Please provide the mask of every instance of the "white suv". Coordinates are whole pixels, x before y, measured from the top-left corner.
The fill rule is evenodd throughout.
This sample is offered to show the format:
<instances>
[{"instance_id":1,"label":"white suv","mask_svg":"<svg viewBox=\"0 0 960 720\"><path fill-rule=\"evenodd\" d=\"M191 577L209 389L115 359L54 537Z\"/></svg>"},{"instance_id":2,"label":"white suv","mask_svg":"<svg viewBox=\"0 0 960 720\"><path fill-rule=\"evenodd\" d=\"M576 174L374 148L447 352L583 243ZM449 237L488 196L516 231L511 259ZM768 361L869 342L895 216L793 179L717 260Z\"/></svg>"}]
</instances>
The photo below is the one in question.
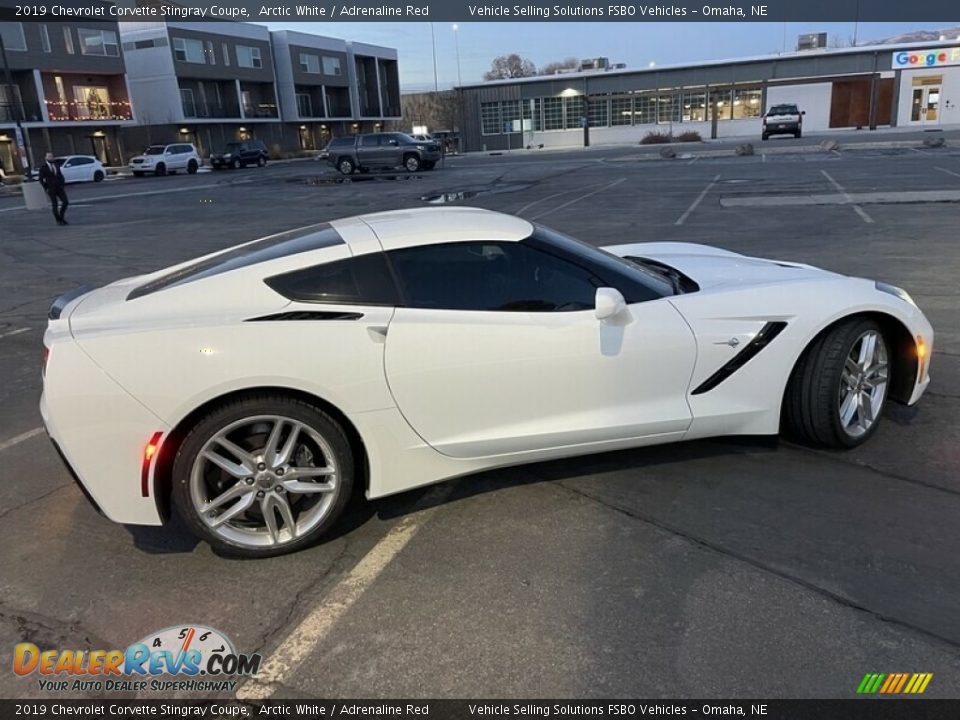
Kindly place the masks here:
<instances>
[{"instance_id":1,"label":"white suv","mask_svg":"<svg viewBox=\"0 0 960 720\"><path fill-rule=\"evenodd\" d=\"M148 172L158 176L183 170L191 174L196 173L202 162L194 145L186 143L164 144L149 146L141 155L136 156L130 160L129 166L135 176L141 176Z\"/></svg>"}]
</instances>

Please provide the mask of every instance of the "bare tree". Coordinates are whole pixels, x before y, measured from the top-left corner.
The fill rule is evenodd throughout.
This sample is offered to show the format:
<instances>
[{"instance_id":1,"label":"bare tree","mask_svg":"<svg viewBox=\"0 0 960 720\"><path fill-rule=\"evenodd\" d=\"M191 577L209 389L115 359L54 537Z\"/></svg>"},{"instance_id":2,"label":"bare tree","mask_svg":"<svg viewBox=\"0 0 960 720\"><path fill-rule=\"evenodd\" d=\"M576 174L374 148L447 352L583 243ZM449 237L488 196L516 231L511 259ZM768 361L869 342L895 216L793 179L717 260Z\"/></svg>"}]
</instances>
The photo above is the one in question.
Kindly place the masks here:
<instances>
[{"instance_id":1,"label":"bare tree","mask_svg":"<svg viewBox=\"0 0 960 720\"><path fill-rule=\"evenodd\" d=\"M491 64L491 70L484 74L484 79L489 81L494 80L527 77L537 75L536 67L533 62L514 53L496 57Z\"/></svg>"},{"instance_id":2,"label":"bare tree","mask_svg":"<svg viewBox=\"0 0 960 720\"><path fill-rule=\"evenodd\" d=\"M460 107L459 98L456 91L450 90L437 93L430 92L406 94L401 97L401 102L404 127L408 130L417 125L425 125L430 131L443 130L458 130L460 126L459 117Z\"/></svg>"},{"instance_id":3,"label":"bare tree","mask_svg":"<svg viewBox=\"0 0 960 720\"><path fill-rule=\"evenodd\" d=\"M854 47L856 43L853 35L845 37L835 34L828 39L827 46L831 48L843 48Z\"/></svg>"},{"instance_id":4,"label":"bare tree","mask_svg":"<svg viewBox=\"0 0 960 720\"><path fill-rule=\"evenodd\" d=\"M547 75L556 74L559 70L576 69L580 68L580 62L579 58L573 57L568 57L563 60L551 62L541 67L539 71L539 75Z\"/></svg>"}]
</instances>

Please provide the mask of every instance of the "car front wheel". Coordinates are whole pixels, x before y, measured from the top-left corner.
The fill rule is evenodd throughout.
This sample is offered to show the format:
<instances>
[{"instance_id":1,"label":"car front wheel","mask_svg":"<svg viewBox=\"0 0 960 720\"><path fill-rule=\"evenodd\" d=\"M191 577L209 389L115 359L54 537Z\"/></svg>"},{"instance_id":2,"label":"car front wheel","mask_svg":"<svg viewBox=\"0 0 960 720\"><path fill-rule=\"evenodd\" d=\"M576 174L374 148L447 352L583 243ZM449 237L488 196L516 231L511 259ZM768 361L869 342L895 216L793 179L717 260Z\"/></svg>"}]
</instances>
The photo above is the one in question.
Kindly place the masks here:
<instances>
[{"instance_id":1,"label":"car front wheel","mask_svg":"<svg viewBox=\"0 0 960 720\"><path fill-rule=\"evenodd\" d=\"M187 172L190 174L195 174L198 170L199 166L196 160L191 159L188 163L187 168Z\"/></svg>"},{"instance_id":2,"label":"car front wheel","mask_svg":"<svg viewBox=\"0 0 960 720\"><path fill-rule=\"evenodd\" d=\"M192 531L218 551L243 557L267 557L291 552L314 542L336 523L352 493L354 465L349 443L341 427L330 416L308 403L288 397L263 394L241 399L212 411L195 425L181 444L173 464L173 498L178 511Z\"/></svg>"},{"instance_id":3,"label":"car front wheel","mask_svg":"<svg viewBox=\"0 0 960 720\"><path fill-rule=\"evenodd\" d=\"M259 156L257 162L258 167L262 167L261 168L265 166L267 161L266 160L263 156Z\"/></svg>"},{"instance_id":4,"label":"car front wheel","mask_svg":"<svg viewBox=\"0 0 960 720\"><path fill-rule=\"evenodd\" d=\"M880 326L870 319L854 318L835 325L816 338L798 362L788 384L783 411L786 428L796 437L806 443L837 448L852 448L865 442L876 429L886 402L891 367L888 342Z\"/></svg>"},{"instance_id":5,"label":"car front wheel","mask_svg":"<svg viewBox=\"0 0 960 720\"><path fill-rule=\"evenodd\" d=\"M344 158L339 161L337 166L340 173L344 175L351 175L354 171L354 165L351 160Z\"/></svg>"},{"instance_id":6,"label":"car front wheel","mask_svg":"<svg viewBox=\"0 0 960 720\"><path fill-rule=\"evenodd\" d=\"M97 170L93 176L93 181L97 183L103 181L105 176L103 171Z\"/></svg>"},{"instance_id":7,"label":"car front wheel","mask_svg":"<svg viewBox=\"0 0 960 720\"><path fill-rule=\"evenodd\" d=\"M409 172L416 172L420 169L421 165L420 159L415 155L408 155L404 160L404 165L405 169Z\"/></svg>"},{"instance_id":8,"label":"car front wheel","mask_svg":"<svg viewBox=\"0 0 960 720\"><path fill-rule=\"evenodd\" d=\"M157 176L162 176L166 174L166 167L162 162L156 166L154 173Z\"/></svg>"}]
</instances>

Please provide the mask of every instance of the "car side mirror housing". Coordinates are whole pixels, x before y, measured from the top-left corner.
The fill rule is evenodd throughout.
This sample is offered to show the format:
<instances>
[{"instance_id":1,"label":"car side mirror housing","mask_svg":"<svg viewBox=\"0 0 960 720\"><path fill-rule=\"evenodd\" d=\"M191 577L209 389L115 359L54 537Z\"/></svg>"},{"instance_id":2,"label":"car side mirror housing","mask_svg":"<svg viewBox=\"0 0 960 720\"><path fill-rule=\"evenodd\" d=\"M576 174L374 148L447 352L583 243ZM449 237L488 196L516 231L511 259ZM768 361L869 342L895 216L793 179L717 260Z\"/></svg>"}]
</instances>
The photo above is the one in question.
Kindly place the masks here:
<instances>
[{"instance_id":1,"label":"car side mirror housing","mask_svg":"<svg viewBox=\"0 0 960 720\"><path fill-rule=\"evenodd\" d=\"M602 287L597 289L595 297L595 314L597 319L602 321L615 317L626 309L626 302L620 291L614 288L606 287Z\"/></svg>"},{"instance_id":2,"label":"car side mirror housing","mask_svg":"<svg viewBox=\"0 0 960 720\"><path fill-rule=\"evenodd\" d=\"M806 111L801 111L801 115L805 115L806 113Z\"/></svg>"}]
</instances>

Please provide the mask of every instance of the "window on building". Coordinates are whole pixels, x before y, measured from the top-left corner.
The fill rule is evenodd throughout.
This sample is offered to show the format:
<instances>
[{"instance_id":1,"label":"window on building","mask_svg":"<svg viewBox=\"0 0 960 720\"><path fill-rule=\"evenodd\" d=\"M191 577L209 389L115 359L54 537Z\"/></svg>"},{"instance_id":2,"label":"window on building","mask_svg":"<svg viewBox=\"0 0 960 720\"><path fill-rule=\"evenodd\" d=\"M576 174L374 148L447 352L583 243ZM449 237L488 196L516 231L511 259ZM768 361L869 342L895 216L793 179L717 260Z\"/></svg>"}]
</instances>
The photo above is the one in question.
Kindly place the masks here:
<instances>
[{"instance_id":1,"label":"window on building","mask_svg":"<svg viewBox=\"0 0 960 720\"><path fill-rule=\"evenodd\" d=\"M682 120L685 122L702 122L707 120L706 109L706 94L702 92L693 91L695 92L685 92L683 98L683 105Z\"/></svg>"},{"instance_id":2,"label":"window on building","mask_svg":"<svg viewBox=\"0 0 960 720\"><path fill-rule=\"evenodd\" d=\"M263 68L260 48L247 46L236 45L237 59L237 63L239 67L256 68Z\"/></svg>"},{"instance_id":3,"label":"window on building","mask_svg":"<svg viewBox=\"0 0 960 720\"><path fill-rule=\"evenodd\" d=\"M119 49L116 32L111 31L87 29L88 28L78 28L78 35L80 43L81 54L86 55L119 57Z\"/></svg>"},{"instance_id":4,"label":"window on building","mask_svg":"<svg viewBox=\"0 0 960 720\"><path fill-rule=\"evenodd\" d=\"M313 117L311 96L307 93L297 93L296 95L297 105L299 117Z\"/></svg>"},{"instance_id":5,"label":"window on building","mask_svg":"<svg viewBox=\"0 0 960 720\"><path fill-rule=\"evenodd\" d=\"M501 108L501 120L504 132L511 133L521 132L521 100L502 101Z\"/></svg>"},{"instance_id":6,"label":"window on building","mask_svg":"<svg viewBox=\"0 0 960 720\"><path fill-rule=\"evenodd\" d=\"M23 31L22 23L18 22L0 23L0 36L2 36L3 42L6 50L23 51L27 49L26 43Z\"/></svg>"},{"instance_id":7,"label":"window on building","mask_svg":"<svg viewBox=\"0 0 960 720\"><path fill-rule=\"evenodd\" d=\"M199 40L175 37L173 40L174 56L177 61L201 64L205 64L205 60L203 43Z\"/></svg>"},{"instance_id":8,"label":"window on building","mask_svg":"<svg viewBox=\"0 0 960 720\"><path fill-rule=\"evenodd\" d=\"M522 110L525 130L531 130L539 132L543 130L542 107L542 101L538 98L522 100Z\"/></svg>"},{"instance_id":9,"label":"window on building","mask_svg":"<svg viewBox=\"0 0 960 720\"><path fill-rule=\"evenodd\" d=\"M323 74L330 76L340 76L342 73L340 59L336 57L323 56L322 60L323 68Z\"/></svg>"},{"instance_id":10,"label":"window on building","mask_svg":"<svg viewBox=\"0 0 960 720\"><path fill-rule=\"evenodd\" d=\"M46 24L41 24L40 27L41 44L42 46L43 52L48 53L52 51L49 37L48 28Z\"/></svg>"},{"instance_id":11,"label":"window on building","mask_svg":"<svg viewBox=\"0 0 960 720\"><path fill-rule=\"evenodd\" d=\"M585 114L584 101L584 96L566 97L565 108L565 129L576 129L583 127L583 119Z\"/></svg>"},{"instance_id":12,"label":"window on building","mask_svg":"<svg viewBox=\"0 0 960 720\"><path fill-rule=\"evenodd\" d=\"M67 26L63 28L63 35L64 39L65 49L68 54L74 54L75 50L72 32L71 27Z\"/></svg>"},{"instance_id":13,"label":"window on building","mask_svg":"<svg viewBox=\"0 0 960 720\"><path fill-rule=\"evenodd\" d=\"M590 127L606 127L609 123L609 102L606 95L595 96L589 96L588 111L589 121Z\"/></svg>"},{"instance_id":14,"label":"window on building","mask_svg":"<svg viewBox=\"0 0 960 720\"><path fill-rule=\"evenodd\" d=\"M657 97L658 123L671 123L680 121L680 114L681 106L679 93L673 94L662 94Z\"/></svg>"},{"instance_id":15,"label":"window on building","mask_svg":"<svg viewBox=\"0 0 960 720\"><path fill-rule=\"evenodd\" d=\"M224 42L222 45L222 54L224 67L225 66L229 67L231 63L230 59L230 55L229 48L228 44Z\"/></svg>"},{"instance_id":16,"label":"window on building","mask_svg":"<svg viewBox=\"0 0 960 720\"><path fill-rule=\"evenodd\" d=\"M198 117L197 107L195 101L193 90L189 88L182 88L180 91L181 100L184 117L189 118L193 118Z\"/></svg>"},{"instance_id":17,"label":"window on building","mask_svg":"<svg viewBox=\"0 0 960 720\"><path fill-rule=\"evenodd\" d=\"M760 117L762 113L761 96L761 90L758 88L750 88L746 89L735 89L733 92L733 100L732 113L733 119L743 119Z\"/></svg>"},{"instance_id":18,"label":"window on building","mask_svg":"<svg viewBox=\"0 0 960 720\"><path fill-rule=\"evenodd\" d=\"M305 73L320 74L320 60L318 56L304 53L299 54L299 60L300 70Z\"/></svg>"},{"instance_id":19,"label":"window on building","mask_svg":"<svg viewBox=\"0 0 960 720\"><path fill-rule=\"evenodd\" d=\"M500 104L496 102L483 102L480 107L481 121L481 133L484 135L491 135L500 134L501 130L500 113Z\"/></svg>"},{"instance_id":20,"label":"window on building","mask_svg":"<svg viewBox=\"0 0 960 720\"><path fill-rule=\"evenodd\" d=\"M716 115L719 120L730 120L732 111L731 90L711 90L709 94L708 104L711 108L716 107Z\"/></svg>"},{"instance_id":21,"label":"window on building","mask_svg":"<svg viewBox=\"0 0 960 720\"><path fill-rule=\"evenodd\" d=\"M657 121L657 97L652 95L640 95L635 98L635 124L641 125L644 124L655 124Z\"/></svg>"},{"instance_id":22,"label":"window on building","mask_svg":"<svg viewBox=\"0 0 960 720\"><path fill-rule=\"evenodd\" d=\"M462 242L442 245L432 245L391 251L389 255L410 307L444 310L511 312L572 312L594 309L596 289L604 284L588 270L523 243L479 242Z\"/></svg>"},{"instance_id":23,"label":"window on building","mask_svg":"<svg viewBox=\"0 0 960 720\"><path fill-rule=\"evenodd\" d=\"M564 128L564 113L563 98L557 97L543 98L544 130L559 130Z\"/></svg>"},{"instance_id":24,"label":"window on building","mask_svg":"<svg viewBox=\"0 0 960 720\"><path fill-rule=\"evenodd\" d=\"M216 55L213 42L211 41L204 41L204 50L207 63L211 65L216 65Z\"/></svg>"},{"instance_id":25,"label":"window on building","mask_svg":"<svg viewBox=\"0 0 960 720\"><path fill-rule=\"evenodd\" d=\"M627 126L633 123L633 97L613 97L610 102L611 110L611 120L610 124L613 126Z\"/></svg>"}]
</instances>

